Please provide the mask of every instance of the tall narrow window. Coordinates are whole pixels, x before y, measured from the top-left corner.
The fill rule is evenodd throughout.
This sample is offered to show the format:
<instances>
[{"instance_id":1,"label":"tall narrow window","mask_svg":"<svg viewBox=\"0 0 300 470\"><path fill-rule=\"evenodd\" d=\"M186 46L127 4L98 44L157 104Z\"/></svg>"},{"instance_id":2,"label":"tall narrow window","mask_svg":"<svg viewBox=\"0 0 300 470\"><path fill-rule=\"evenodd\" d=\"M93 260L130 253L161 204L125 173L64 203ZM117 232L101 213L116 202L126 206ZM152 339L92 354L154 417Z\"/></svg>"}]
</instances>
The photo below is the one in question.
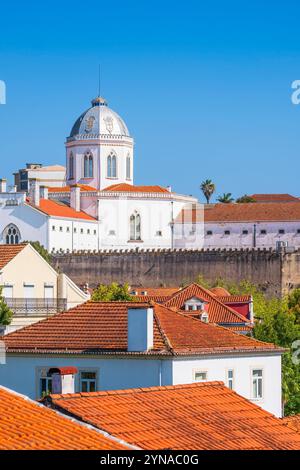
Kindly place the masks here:
<instances>
[{"instance_id":1,"label":"tall narrow window","mask_svg":"<svg viewBox=\"0 0 300 470\"><path fill-rule=\"evenodd\" d=\"M21 237L19 229L13 224L9 224L4 230L3 233L3 237L4 243L9 244L16 244L20 243Z\"/></svg>"},{"instance_id":2,"label":"tall narrow window","mask_svg":"<svg viewBox=\"0 0 300 470\"><path fill-rule=\"evenodd\" d=\"M141 239L141 219L139 214L137 213L135 213L130 216L130 240L135 241L140 241Z\"/></svg>"},{"instance_id":3,"label":"tall narrow window","mask_svg":"<svg viewBox=\"0 0 300 470\"><path fill-rule=\"evenodd\" d=\"M260 369L256 369L252 370L252 398L255 399L262 399L263 395L263 371Z\"/></svg>"},{"instance_id":4,"label":"tall narrow window","mask_svg":"<svg viewBox=\"0 0 300 470\"><path fill-rule=\"evenodd\" d=\"M90 152L88 152L84 157L84 177L87 178L92 178L93 176L93 158Z\"/></svg>"},{"instance_id":5,"label":"tall narrow window","mask_svg":"<svg viewBox=\"0 0 300 470\"><path fill-rule=\"evenodd\" d=\"M126 159L126 179L131 179L131 160L129 154Z\"/></svg>"},{"instance_id":6,"label":"tall narrow window","mask_svg":"<svg viewBox=\"0 0 300 470\"><path fill-rule=\"evenodd\" d=\"M70 153L69 162L69 179L73 179L74 177L74 157L72 152Z\"/></svg>"},{"instance_id":7,"label":"tall narrow window","mask_svg":"<svg viewBox=\"0 0 300 470\"><path fill-rule=\"evenodd\" d=\"M111 152L107 159L107 177L112 178L116 178L117 176L117 159L116 155L112 152Z\"/></svg>"},{"instance_id":8,"label":"tall narrow window","mask_svg":"<svg viewBox=\"0 0 300 470\"><path fill-rule=\"evenodd\" d=\"M96 392L97 382L96 372L86 371L82 371L80 374L80 392Z\"/></svg>"},{"instance_id":9,"label":"tall narrow window","mask_svg":"<svg viewBox=\"0 0 300 470\"><path fill-rule=\"evenodd\" d=\"M234 371L232 370L228 370L227 373L227 387L232 390L233 390L234 386Z\"/></svg>"}]
</instances>

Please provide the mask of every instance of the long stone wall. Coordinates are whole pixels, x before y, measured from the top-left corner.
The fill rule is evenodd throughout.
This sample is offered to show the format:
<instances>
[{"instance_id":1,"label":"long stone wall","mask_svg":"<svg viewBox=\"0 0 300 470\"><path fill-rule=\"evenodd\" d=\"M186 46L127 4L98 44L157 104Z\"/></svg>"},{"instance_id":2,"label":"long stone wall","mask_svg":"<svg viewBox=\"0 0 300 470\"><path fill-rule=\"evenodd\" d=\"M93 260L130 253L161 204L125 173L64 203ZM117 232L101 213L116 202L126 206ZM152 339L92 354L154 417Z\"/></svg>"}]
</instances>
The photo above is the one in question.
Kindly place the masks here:
<instances>
[{"instance_id":1,"label":"long stone wall","mask_svg":"<svg viewBox=\"0 0 300 470\"><path fill-rule=\"evenodd\" d=\"M150 250L140 251L111 251L94 253L82 252L67 254L53 254L53 266L72 278L79 286L87 282L92 288L101 283L117 282L122 283L127 282L132 286L158 287L163 286L179 286L185 283L194 281L200 275L210 281L220 278L236 282L246 279L264 289L267 294L279 296L291 289L300 286L300 252L290 253L279 253L273 250Z\"/></svg>"}]
</instances>

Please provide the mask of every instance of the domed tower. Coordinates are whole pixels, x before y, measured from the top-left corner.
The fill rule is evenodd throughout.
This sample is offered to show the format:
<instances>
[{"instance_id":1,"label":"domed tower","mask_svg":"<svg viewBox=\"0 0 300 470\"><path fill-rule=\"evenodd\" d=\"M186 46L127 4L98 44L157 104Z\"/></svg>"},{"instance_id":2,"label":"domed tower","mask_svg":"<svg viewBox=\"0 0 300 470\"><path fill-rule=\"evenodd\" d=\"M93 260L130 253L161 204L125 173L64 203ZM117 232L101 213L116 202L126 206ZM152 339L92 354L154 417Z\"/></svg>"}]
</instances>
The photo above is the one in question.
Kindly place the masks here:
<instances>
[{"instance_id":1,"label":"domed tower","mask_svg":"<svg viewBox=\"0 0 300 470\"><path fill-rule=\"evenodd\" d=\"M81 115L76 121L66 142L66 152L67 184L72 185L77 183L91 186L101 190L111 185L121 183L133 184L133 139L130 135L126 125L119 115L108 107L106 100L99 96L92 101L92 106Z\"/></svg>"}]
</instances>

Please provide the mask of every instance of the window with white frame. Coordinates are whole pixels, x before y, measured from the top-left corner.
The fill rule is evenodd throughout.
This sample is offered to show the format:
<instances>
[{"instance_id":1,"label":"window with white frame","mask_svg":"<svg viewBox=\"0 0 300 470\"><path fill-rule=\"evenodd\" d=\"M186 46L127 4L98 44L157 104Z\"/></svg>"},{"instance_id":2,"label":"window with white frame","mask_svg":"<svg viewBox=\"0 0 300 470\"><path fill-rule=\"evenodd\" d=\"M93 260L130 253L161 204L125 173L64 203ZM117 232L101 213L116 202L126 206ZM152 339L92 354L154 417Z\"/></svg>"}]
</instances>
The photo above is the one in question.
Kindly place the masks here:
<instances>
[{"instance_id":1,"label":"window with white frame","mask_svg":"<svg viewBox=\"0 0 300 470\"><path fill-rule=\"evenodd\" d=\"M73 179L74 177L74 157L72 152L70 153L69 162L69 179Z\"/></svg>"},{"instance_id":2,"label":"window with white frame","mask_svg":"<svg viewBox=\"0 0 300 470\"><path fill-rule=\"evenodd\" d=\"M130 179L131 177L131 162L130 155L127 155L126 160L126 179Z\"/></svg>"},{"instance_id":3,"label":"window with white frame","mask_svg":"<svg viewBox=\"0 0 300 470\"><path fill-rule=\"evenodd\" d=\"M39 397L42 397L51 393L52 391L52 376L47 369L42 369L39 371L38 384L39 392Z\"/></svg>"},{"instance_id":4,"label":"window with white frame","mask_svg":"<svg viewBox=\"0 0 300 470\"><path fill-rule=\"evenodd\" d=\"M80 392L95 392L97 388L97 373L94 371L81 371L80 374Z\"/></svg>"},{"instance_id":5,"label":"window with white frame","mask_svg":"<svg viewBox=\"0 0 300 470\"><path fill-rule=\"evenodd\" d=\"M113 152L111 152L108 157L107 160L107 177L110 178L116 178L117 176L117 158L115 153Z\"/></svg>"},{"instance_id":6,"label":"window with white frame","mask_svg":"<svg viewBox=\"0 0 300 470\"><path fill-rule=\"evenodd\" d=\"M229 369L228 371L227 369L227 387L232 390L233 390L234 386L234 371L233 369Z\"/></svg>"},{"instance_id":7,"label":"window with white frame","mask_svg":"<svg viewBox=\"0 0 300 470\"><path fill-rule=\"evenodd\" d=\"M84 157L84 178L92 178L93 176L93 157L91 153L92 152L87 152Z\"/></svg>"},{"instance_id":8,"label":"window with white frame","mask_svg":"<svg viewBox=\"0 0 300 470\"><path fill-rule=\"evenodd\" d=\"M252 372L252 398L255 399L262 399L263 397L263 370L261 369L253 369Z\"/></svg>"},{"instance_id":9,"label":"window with white frame","mask_svg":"<svg viewBox=\"0 0 300 470\"><path fill-rule=\"evenodd\" d=\"M9 244L16 244L20 243L21 239L20 231L19 230L16 225L12 224L10 224L4 229L3 233L3 237L4 243Z\"/></svg>"},{"instance_id":10,"label":"window with white frame","mask_svg":"<svg viewBox=\"0 0 300 470\"><path fill-rule=\"evenodd\" d=\"M133 241L140 241L141 239L141 218L139 214L135 212L135 213L130 216L130 240Z\"/></svg>"},{"instance_id":11,"label":"window with white frame","mask_svg":"<svg viewBox=\"0 0 300 470\"><path fill-rule=\"evenodd\" d=\"M196 370L195 372L194 370L194 381L197 382L203 382L207 381L207 371L200 371Z\"/></svg>"}]
</instances>

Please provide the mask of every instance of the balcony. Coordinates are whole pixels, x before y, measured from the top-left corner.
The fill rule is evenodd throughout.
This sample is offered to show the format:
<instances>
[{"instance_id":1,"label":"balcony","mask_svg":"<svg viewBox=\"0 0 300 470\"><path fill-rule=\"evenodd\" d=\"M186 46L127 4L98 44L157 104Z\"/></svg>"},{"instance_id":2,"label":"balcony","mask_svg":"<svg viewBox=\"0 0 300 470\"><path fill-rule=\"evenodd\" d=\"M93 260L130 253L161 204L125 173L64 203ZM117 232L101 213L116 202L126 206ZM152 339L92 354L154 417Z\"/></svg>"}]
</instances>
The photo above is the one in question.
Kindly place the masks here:
<instances>
[{"instance_id":1,"label":"balcony","mask_svg":"<svg viewBox=\"0 0 300 470\"><path fill-rule=\"evenodd\" d=\"M18 298L5 298L5 302L15 316L46 316L55 314L67 310L67 299L52 299L36 298L32 299Z\"/></svg>"}]
</instances>

